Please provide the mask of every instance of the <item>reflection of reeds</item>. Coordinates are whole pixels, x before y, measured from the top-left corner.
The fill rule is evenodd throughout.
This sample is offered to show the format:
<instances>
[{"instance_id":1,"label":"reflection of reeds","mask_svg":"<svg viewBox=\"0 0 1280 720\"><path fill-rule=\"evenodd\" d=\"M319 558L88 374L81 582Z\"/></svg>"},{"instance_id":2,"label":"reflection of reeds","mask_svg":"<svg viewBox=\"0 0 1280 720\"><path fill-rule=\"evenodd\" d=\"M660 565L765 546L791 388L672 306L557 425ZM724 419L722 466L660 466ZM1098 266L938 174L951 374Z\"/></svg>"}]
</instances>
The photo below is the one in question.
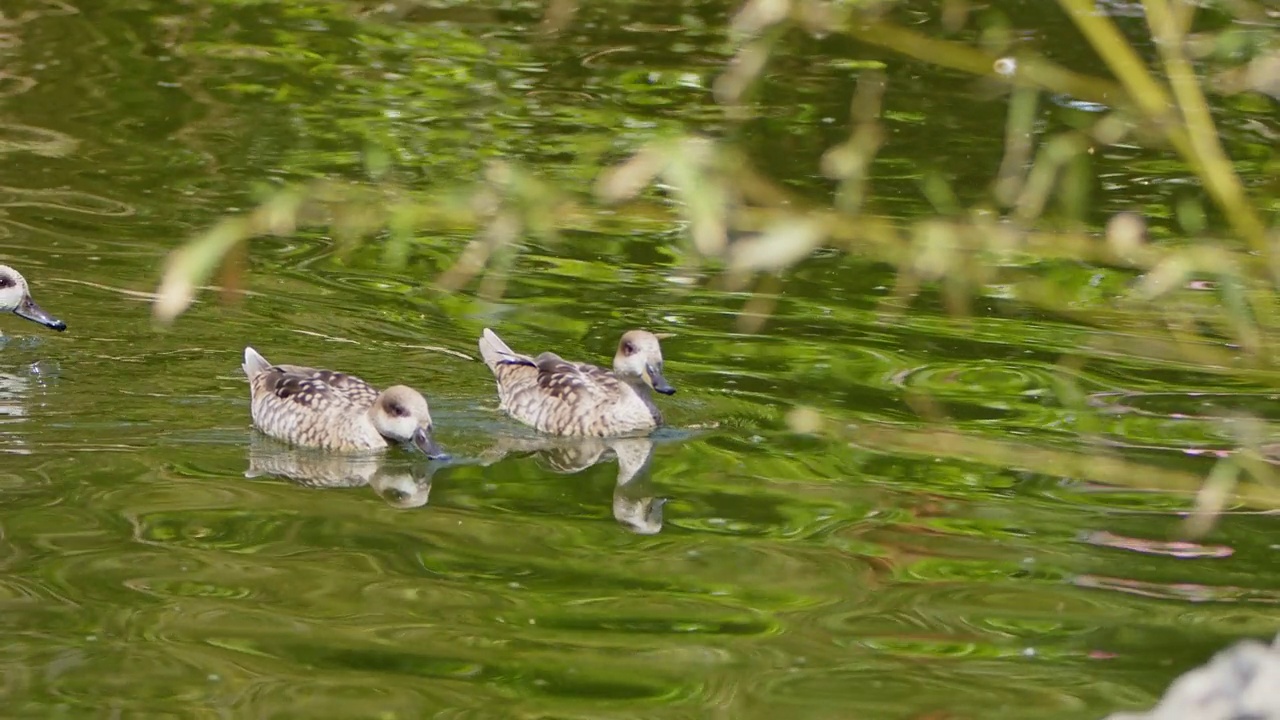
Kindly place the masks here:
<instances>
[{"instance_id":1,"label":"reflection of reeds","mask_svg":"<svg viewBox=\"0 0 1280 720\"><path fill-rule=\"evenodd\" d=\"M817 0L747 0L730 24L739 49L712 87L729 120L752 117L750 93L763 77L775 48L789 34L838 35L1011 88L1003 160L991 186L991 203L963 208L944 179L928 177L921 187L940 215L901 223L868 213L873 163L884 139L879 108L887 79L868 62L852 99L848 137L825 152L819 170L835 184L832 203L815 205L760 172L731 143L690 136L657 139L599 175L593 196L626 217L677 216L688 229L687 254L720 267L725 288L757 290L739 319L743 329L756 330L766 321L783 283L779 275L825 246L896 266L897 282L882 309L899 314L924 289L936 288L950 312L962 317L983 288L1000 283L1020 302L1097 327L1123 323L1125 330L1082 350L1081 358L1117 352L1269 379L1278 332L1274 294L1280 281L1280 257L1272 251L1258 201L1251 198L1221 143L1205 94L1210 82L1197 75L1189 30L1198 6L1177 0L1143 0L1142 6L1159 64L1150 68L1113 21L1090 0L1057 0L1115 79L1079 74L1015 44L1010 32L982 32L974 43L932 37L893 22L888 3L828 3ZM470 229L476 236L434 284L441 292L459 290L479 276L482 295L501 295L505 271L526 235L554 238L559 228L593 229L611 221L592 209L586 193L551 186L513 163L492 162L479 186L425 198L385 183L360 185L326 182L285 190L245 216L227 219L170 254L155 305L155 317L168 323L183 312L221 264L224 287L236 287L245 264L234 252L253 236L292 233L299 225L328 224L344 244L387 228L386 259L403 262L418 231ZM1084 231L1094 153L1118 144L1141 144L1187 166L1241 243L1199 238L1172 249L1148 244L1142 216L1125 212L1114 217L1102 237ZM1081 304L1036 268L1055 259L1107 266L1142 276L1113 309ZM1106 105L1091 123L1044 138L1036 128L1040 97L1045 92ZM1265 69L1279 64L1274 46L1217 75L1217 92L1280 92ZM554 34L573 22L578 5L572 0L553 0L541 32ZM949 32L967 24L968 4L949 0L939 10ZM648 201L656 184L675 202L665 207ZM1215 471L1215 488L1251 464ZM1250 1L1239 0L1224 11L1260 15ZM1212 278L1210 291L1191 289L1189 284Z\"/></svg>"},{"instance_id":2,"label":"reflection of reeds","mask_svg":"<svg viewBox=\"0 0 1280 720\"><path fill-rule=\"evenodd\" d=\"M1124 459L1117 454L1074 451L1022 442L989 438L942 429L936 430L865 426L848 429L847 440L860 446L891 454L910 454L980 463L999 468L1020 468L1042 475L1070 478L1078 482L1139 489L1157 488L1173 492L1202 493L1204 479L1196 474ZM1238 500L1261 509L1280 510L1280 489L1264 485L1246 485L1234 492ZM1241 458L1231 462L1224 460L1214 472L1214 476L1234 474L1240 465L1254 462L1249 458ZM1220 486L1211 492L1221 493Z\"/></svg>"}]
</instances>

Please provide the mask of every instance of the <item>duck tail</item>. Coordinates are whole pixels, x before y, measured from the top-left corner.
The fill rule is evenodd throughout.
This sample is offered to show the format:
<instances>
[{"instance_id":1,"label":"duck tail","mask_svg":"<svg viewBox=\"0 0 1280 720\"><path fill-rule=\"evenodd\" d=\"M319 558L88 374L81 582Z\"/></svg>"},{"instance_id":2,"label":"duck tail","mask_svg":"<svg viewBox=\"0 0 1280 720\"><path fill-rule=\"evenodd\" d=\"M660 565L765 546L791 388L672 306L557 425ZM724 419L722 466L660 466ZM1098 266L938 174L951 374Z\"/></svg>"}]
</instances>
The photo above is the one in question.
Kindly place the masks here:
<instances>
[{"instance_id":1,"label":"duck tail","mask_svg":"<svg viewBox=\"0 0 1280 720\"><path fill-rule=\"evenodd\" d=\"M494 370L498 364L518 357L491 329L485 328L478 344L483 360L490 369Z\"/></svg>"},{"instance_id":2,"label":"duck tail","mask_svg":"<svg viewBox=\"0 0 1280 720\"><path fill-rule=\"evenodd\" d=\"M244 353L244 360L242 368L247 378L251 380L257 375L271 367L270 363L252 347L246 346Z\"/></svg>"}]
</instances>

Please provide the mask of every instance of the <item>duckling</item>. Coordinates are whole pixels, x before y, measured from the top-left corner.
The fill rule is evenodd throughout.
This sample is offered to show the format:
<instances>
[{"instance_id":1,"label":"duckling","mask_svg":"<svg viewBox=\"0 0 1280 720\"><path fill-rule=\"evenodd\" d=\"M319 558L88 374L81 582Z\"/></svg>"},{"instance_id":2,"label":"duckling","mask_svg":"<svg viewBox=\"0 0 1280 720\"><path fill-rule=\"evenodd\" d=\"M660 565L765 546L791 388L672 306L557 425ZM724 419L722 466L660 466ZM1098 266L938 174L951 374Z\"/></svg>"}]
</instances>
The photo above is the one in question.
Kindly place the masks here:
<instances>
[{"instance_id":1,"label":"duckling","mask_svg":"<svg viewBox=\"0 0 1280 720\"><path fill-rule=\"evenodd\" d=\"M663 360L658 337L645 330L630 330L620 340L611 371L590 364L569 362L552 352L545 352L534 358L516 354L491 329L485 328L479 341L480 354L495 377L501 409L515 419L544 433L565 436L613 437L649 432L663 423L662 414L651 398L650 390L670 396L677 391L663 376Z\"/></svg>"},{"instance_id":2,"label":"duckling","mask_svg":"<svg viewBox=\"0 0 1280 720\"><path fill-rule=\"evenodd\" d=\"M10 266L0 265L0 312L11 312L23 318L40 324L57 331L65 331L67 327L66 323L54 317L38 305L30 296L26 279L17 271Z\"/></svg>"},{"instance_id":3,"label":"duckling","mask_svg":"<svg viewBox=\"0 0 1280 720\"><path fill-rule=\"evenodd\" d=\"M403 385L391 386L381 392L358 377L339 372L291 365L273 365L251 347L245 347L243 367L251 388L251 414L255 427L271 437L300 446L343 452L369 451L385 448L390 442L410 443L430 458L443 460L450 458L432 437L433 425L426 399L418 391Z\"/></svg>"}]
</instances>

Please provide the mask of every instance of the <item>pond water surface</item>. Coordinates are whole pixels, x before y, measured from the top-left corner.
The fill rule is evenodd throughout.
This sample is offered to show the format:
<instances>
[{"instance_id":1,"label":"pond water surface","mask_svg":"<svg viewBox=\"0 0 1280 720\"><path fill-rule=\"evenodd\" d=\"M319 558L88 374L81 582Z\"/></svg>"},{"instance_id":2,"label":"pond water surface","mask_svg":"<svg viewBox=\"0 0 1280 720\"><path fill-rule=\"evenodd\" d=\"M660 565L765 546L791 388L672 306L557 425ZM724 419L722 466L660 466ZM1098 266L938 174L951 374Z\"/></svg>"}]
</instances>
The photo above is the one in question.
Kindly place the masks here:
<instances>
[{"instance_id":1,"label":"pond water surface","mask_svg":"<svg viewBox=\"0 0 1280 720\"><path fill-rule=\"evenodd\" d=\"M372 34L345 3L26 2L8 8L0 34L0 260L25 272L37 301L70 325L62 335L0 317L0 695L7 717L1088 718L1151 703L1172 678L1235 639L1279 630L1275 518L1256 512L1233 513L1199 543L1173 544L1190 496L1114 486L931 450L814 437L789 431L786 413L803 405L858 427L926 431L906 391L931 393L959 428L984 437L1095 452L1077 433L1091 428L1148 459L1150 471L1204 477L1213 461L1197 449L1230 447L1234 436L1220 419L1242 409L1265 417L1276 399L1269 385L1121 355L1094 359L1073 381L1114 412L1088 423L1057 396L1058 362L1090 329L992 299L963 327L928 299L892 322L874 312L894 281L890 267L824 253L788 275L774 315L757 334L737 329L745 296L694 283L673 244L679 227L647 221L530 246L514 266L501 303L481 300L472 288L444 298L421 290L471 239L466 232L419 238L402 268L386 265L378 242L343 255L321 231L252 241L241 302L224 305L209 293L167 330L152 325L150 301L166 254L186 238L261 198L264 184L325 174L358 179L368 143L400 148L400 180L423 187L472 182L486 158L515 157L552 179L575 184L650 138L674 128L726 132L706 90L732 52L722 34L731 3L602 3L580 11L581 32L557 43L530 40L541 4L410 5L394 29ZM490 325L516 348L605 363L626 328L663 330L667 377L680 392L659 400L671 424L648 441L550 446L502 416L474 341ZM399 449L357 469L276 445L252 433L240 356L248 343L274 361L343 368L380 385L406 381L428 392L440 439L456 461L435 465ZM929 210L917 185L923 167L942 168L961 186L998 166L1005 105L948 73L828 39L825 54L886 61L890 139L879 164L884 209L906 216ZM752 154L804 192L818 192L816 157L844 134L852 81L846 64L819 62L796 47L780 55L777 78L756 100L771 111L744 131ZM1136 154L1099 160L1110 179L1097 212L1168 201ZM1061 19L1058 51L1068 58L1081 52ZM355 487L325 487L354 473L368 482ZM1014 20L1031 6L1005 3Z\"/></svg>"}]
</instances>

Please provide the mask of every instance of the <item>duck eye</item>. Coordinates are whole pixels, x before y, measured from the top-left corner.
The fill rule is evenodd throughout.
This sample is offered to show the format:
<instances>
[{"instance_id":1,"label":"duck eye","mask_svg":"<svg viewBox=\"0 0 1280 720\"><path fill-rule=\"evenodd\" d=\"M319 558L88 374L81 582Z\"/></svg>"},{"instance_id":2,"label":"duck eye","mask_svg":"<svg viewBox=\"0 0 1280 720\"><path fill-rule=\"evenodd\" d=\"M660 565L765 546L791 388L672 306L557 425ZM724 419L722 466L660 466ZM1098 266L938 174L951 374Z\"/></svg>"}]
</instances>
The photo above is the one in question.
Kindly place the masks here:
<instances>
[{"instance_id":1,"label":"duck eye","mask_svg":"<svg viewBox=\"0 0 1280 720\"><path fill-rule=\"evenodd\" d=\"M8 275L0 275L0 288L7 288L12 287L16 284L15 279Z\"/></svg>"},{"instance_id":2,"label":"duck eye","mask_svg":"<svg viewBox=\"0 0 1280 720\"><path fill-rule=\"evenodd\" d=\"M400 417L407 417L409 414L408 410L401 404L393 402L388 404L386 407L388 413L393 416Z\"/></svg>"},{"instance_id":3,"label":"duck eye","mask_svg":"<svg viewBox=\"0 0 1280 720\"><path fill-rule=\"evenodd\" d=\"M636 349L634 345L629 341L622 343L622 351L624 355L631 355L635 353Z\"/></svg>"}]
</instances>

